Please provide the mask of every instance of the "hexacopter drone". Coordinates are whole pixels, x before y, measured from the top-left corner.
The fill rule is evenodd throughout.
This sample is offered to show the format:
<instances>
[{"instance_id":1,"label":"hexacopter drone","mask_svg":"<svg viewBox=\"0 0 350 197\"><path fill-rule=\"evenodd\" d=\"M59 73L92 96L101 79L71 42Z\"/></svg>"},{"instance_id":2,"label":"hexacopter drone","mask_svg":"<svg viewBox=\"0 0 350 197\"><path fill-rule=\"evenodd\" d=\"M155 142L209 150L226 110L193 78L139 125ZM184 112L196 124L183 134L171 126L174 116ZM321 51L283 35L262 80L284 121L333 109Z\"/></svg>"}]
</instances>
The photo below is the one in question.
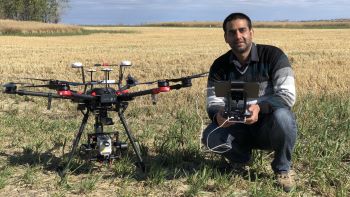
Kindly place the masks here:
<instances>
[{"instance_id":1,"label":"hexacopter drone","mask_svg":"<svg viewBox=\"0 0 350 197\"><path fill-rule=\"evenodd\" d=\"M79 62L71 64L73 68L80 68L82 75L82 82L73 82L49 79L45 79L25 78L27 79L41 81L46 83L38 85L10 82L3 85L5 94L12 94L44 97L48 97L48 109L50 109L52 99L67 99L77 104L77 110L82 112L83 118L79 129L73 142L71 150L69 154L68 161L62 172L63 177L69 169L73 157L78 148L79 142L88 120L90 113L95 115L94 132L88 134L87 143L80 146L79 152L86 156L88 160L104 162L110 162L121 157L122 151L127 149L127 144L119 141L119 132L104 132L104 126L113 125L113 119L109 117L109 112L113 111L117 113L137 158L136 166L145 172L145 165L142 158L138 143L132 135L125 118L124 112L128 106L128 102L139 96L152 95L153 104L156 104L155 95L164 92L192 86L191 79L207 76L207 72L179 78L158 80L149 82L140 83L128 74L125 85L123 85L123 69L132 65L130 61L122 61L120 65L95 64L96 67L104 67L101 69L104 73L104 79L99 81L93 81L93 74L96 69L89 69L90 77L90 82L85 80L84 66ZM129 89L134 86L141 84L154 84L157 83L157 87L144 90L131 92ZM118 81L109 79L112 66L119 66L119 74ZM46 87L56 91L56 93L51 92L31 91L25 89L35 87ZM84 86L84 91L80 92L71 89L71 86ZM23 89L18 89L17 84L22 84ZM117 88L110 87L117 84ZM170 83L176 83L171 86Z\"/></svg>"}]
</instances>

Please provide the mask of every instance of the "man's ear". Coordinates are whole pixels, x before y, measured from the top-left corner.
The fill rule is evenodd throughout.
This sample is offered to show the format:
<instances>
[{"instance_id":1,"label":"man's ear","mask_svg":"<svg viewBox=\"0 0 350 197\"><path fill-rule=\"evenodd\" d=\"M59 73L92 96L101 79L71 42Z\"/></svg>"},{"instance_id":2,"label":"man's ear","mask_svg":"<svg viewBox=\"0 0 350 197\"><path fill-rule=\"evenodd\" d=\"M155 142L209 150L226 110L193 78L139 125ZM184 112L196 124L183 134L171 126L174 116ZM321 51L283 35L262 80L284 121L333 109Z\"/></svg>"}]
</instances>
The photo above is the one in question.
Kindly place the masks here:
<instances>
[{"instance_id":1,"label":"man's ear","mask_svg":"<svg viewBox=\"0 0 350 197\"><path fill-rule=\"evenodd\" d=\"M227 37L226 31L224 34L224 39L226 43L228 43L227 39L226 35Z\"/></svg>"}]
</instances>

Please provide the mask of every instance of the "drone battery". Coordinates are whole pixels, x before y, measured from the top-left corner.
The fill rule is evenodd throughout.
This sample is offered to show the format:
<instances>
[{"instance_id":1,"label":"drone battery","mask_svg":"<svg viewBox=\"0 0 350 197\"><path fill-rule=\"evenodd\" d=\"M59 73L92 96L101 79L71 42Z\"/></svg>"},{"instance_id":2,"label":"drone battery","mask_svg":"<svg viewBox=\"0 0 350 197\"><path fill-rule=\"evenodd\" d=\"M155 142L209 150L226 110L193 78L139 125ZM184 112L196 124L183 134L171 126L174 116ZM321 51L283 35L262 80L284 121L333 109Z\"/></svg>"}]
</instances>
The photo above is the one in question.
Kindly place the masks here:
<instances>
[{"instance_id":1,"label":"drone battery","mask_svg":"<svg viewBox=\"0 0 350 197\"><path fill-rule=\"evenodd\" d=\"M99 151L100 155L107 156L109 156L112 152L112 141L109 135L101 135L97 136L97 144Z\"/></svg>"}]
</instances>

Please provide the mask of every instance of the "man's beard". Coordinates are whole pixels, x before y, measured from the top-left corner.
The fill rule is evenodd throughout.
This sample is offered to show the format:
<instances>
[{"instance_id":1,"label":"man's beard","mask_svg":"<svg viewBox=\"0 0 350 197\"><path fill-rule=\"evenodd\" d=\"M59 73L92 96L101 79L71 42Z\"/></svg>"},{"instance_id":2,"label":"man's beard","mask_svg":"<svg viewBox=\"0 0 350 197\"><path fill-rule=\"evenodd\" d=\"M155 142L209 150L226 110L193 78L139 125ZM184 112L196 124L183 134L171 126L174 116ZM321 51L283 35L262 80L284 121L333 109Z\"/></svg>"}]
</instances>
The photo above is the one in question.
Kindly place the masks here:
<instances>
[{"instance_id":1,"label":"man's beard","mask_svg":"<svg viewBox=\"0 0 350 197\"><path fill-rule=\"evenodd\" d=\"M245 42L244 41L244 46L240 47L236 44L233 44L233 47L230 48L232 48L234 52L242 54L250 50L250 48L252 44L252 42L247 43Z\"/></svg>"}]
</instances>

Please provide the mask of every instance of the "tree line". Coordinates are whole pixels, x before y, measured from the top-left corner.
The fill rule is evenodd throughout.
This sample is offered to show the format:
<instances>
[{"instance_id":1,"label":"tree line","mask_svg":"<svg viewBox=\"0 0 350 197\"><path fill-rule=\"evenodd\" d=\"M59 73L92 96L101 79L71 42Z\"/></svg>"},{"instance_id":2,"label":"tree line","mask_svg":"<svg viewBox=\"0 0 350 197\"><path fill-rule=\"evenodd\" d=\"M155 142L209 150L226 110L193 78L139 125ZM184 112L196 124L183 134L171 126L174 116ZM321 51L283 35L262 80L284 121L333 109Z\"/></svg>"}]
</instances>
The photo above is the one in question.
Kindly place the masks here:
<instances>
[{"instance_id":1,"label":"tree line","mask_svg":"<svg viewBox=\"0 0 350 197\"><path fill-rule=\"evenodd\" d=\"M68 5L68 0L0 0L0 19L11 19L15 20L34 21L39 21L47 23L58 23L61 18L62 12Z\"/></svg>"}]
</instances>

